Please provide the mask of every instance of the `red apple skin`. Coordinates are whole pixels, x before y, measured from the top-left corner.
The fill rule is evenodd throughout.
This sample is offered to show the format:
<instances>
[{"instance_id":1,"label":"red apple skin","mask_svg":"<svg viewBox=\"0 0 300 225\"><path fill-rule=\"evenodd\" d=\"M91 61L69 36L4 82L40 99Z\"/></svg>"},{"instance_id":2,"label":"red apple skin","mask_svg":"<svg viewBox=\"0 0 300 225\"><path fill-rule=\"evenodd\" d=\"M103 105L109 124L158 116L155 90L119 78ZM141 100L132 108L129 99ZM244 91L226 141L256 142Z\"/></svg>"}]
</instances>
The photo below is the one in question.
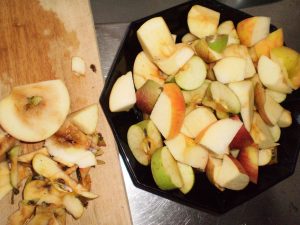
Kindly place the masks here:
<instances>
[{"instance_id":1,"label":"red apple skin","mask_svg":"<svg viewBox=\"0 0 300 225\"><path fill-rule=\"evenodd\" d=\"M257 145L255 144L253 144L251 145L241 149L237 158L237 159L243 167L248 175L250 179L250 181L256 184L257 184L258 178L258 152L259 150Z\"/></svg>"},{"instance_id":2,"label":"red apple skin","mask_svg":"<svg viewBox=\"0 0 300 225\"><path fill-rule=\"evenodd\" d=\"M247 130L244 125L243 125L238 132L232 141L229 146L231 150L232 149L240 149L240 150L247 147L248 146L252 145L254 142L250 134Z\"/></svg>"}]
</instances>

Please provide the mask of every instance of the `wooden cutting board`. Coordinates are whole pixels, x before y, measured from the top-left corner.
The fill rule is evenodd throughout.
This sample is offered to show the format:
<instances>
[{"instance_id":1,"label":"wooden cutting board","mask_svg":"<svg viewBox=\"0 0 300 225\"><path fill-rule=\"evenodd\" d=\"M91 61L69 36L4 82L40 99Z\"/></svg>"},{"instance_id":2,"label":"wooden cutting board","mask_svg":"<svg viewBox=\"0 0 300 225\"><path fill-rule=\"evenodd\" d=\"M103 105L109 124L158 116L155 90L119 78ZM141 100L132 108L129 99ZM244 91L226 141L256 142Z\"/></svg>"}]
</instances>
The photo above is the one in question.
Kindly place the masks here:
<instances>
[{"instance_id":1,"label":"wooden cutting board","mask_svg":"<svg viewBox=\"0 0 300 225\"><path fill-rule=\"evenodd\" d=\"M98 101L104 82L101 73L100 61L89 0L0 0L0 97L7 95L13 86L52 79L61 79L65 81L71 97L71 112ZM118 152L110 129L102 111L100 110L99 130L103 135L107 145L102 159L107 163L92 170L92 191L99 194L99 199L90 202L83 216L77 221L69 217L66 224L81 224L96 225L100 224L113 225L131 224L130 212L119 161ZM7 218L19 206L10 204L10 195L0 201L0 225L6 224ZM87 70L85 76L76 76L71 70L71 56L79 56L85 61ZM95 67L96 71L91 70L90 66Z\"/></svg>"}]
</instances>

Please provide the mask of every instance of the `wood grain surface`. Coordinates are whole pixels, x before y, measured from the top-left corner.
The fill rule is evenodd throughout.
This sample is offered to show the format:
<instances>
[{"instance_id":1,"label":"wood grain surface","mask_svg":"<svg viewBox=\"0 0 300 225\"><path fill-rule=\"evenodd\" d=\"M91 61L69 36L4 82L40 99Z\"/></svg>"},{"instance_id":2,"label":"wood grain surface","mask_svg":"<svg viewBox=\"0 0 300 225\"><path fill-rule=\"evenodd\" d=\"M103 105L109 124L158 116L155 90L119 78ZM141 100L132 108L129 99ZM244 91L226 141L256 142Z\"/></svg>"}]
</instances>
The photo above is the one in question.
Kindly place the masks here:
<instances>
[{"instance_id":1,"label":"wood grain surface","mask_svg":"<svg viewBox=\"0 0 300 225\"><path fill-rule=\"evenodd\" d=\"M0 97L7 95L13 86L52 79L63 79L67 86L71 97L71 112L98 101L104 82L101 73L100 61L89 1L85 0L0 0ZM124 184L119 162L118 152L113 137L102 110L100 110L99 130L103 135L107 145L102 159L107 163L92 170L92 191L99 194L99 198L90 202L83 216L78 220L68 217L67 224L83 224L96 225L101 224L114 225L131 224L131 218ZM7 218L18 206L10 204L10 196L6 196L0 203L1 218L0 216L0 225L6 224ZM76 77L71 70L71 56L79 56L85 61L87 70L85 76ZM25 151L31 151L40 145L28 146ZM92 64L96 67L96 73L89 68ZM20 193L16 201L21 197Z\"/></svg>"}]
</instances>

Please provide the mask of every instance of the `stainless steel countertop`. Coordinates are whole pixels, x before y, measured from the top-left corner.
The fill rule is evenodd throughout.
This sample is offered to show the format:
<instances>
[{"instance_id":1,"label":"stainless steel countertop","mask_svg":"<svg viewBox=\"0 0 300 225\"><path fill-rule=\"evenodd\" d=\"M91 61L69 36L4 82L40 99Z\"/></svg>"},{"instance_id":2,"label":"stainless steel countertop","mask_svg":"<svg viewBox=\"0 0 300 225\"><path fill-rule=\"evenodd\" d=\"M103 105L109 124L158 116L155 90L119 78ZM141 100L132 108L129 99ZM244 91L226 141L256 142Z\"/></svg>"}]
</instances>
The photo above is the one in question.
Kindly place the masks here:
<instances>
[{"instance_id":1,"label":"stainless steel countertop","mask_svg":"<svg viewBox=\"0 0 300 225\"><path fill-rule=\"evenodd\" d=\"M187 207L136 188L133 184L125 167L121 158L120 159L133 221L133 225L181 225L186 224L193 225L197 224L212 225L293 225L300 224L300 159L298 162L294 175L253 199L221 216L216 216ZM287 0L266 5L243 9L244 11L254 15L261 15L270 16L274 25L284 28L285 40L288 46L300 51L300 27L299 23L300 13L300 0ZM103 24L98 17L94 15L96 31L100 50L102 69L103 75L106 76L111 65L122 38L127 27L128 23ZM94 0L92 4L94 14L98 13L99 1Z\"/></svg>"}]
</instances>

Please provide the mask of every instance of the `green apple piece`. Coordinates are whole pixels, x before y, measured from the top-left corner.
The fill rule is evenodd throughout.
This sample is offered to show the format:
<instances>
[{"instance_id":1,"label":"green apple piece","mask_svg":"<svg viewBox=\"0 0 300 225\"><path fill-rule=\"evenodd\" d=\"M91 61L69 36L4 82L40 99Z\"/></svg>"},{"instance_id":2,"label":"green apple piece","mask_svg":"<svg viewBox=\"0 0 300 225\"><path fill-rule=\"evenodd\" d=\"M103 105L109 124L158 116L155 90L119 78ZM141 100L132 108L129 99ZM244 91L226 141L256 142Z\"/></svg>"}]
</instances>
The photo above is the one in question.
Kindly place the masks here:
<instances>
[{"instance_id":1,"label":"green apple piece","mask_svg":"<svg viewBox=\"0 0 300 225\"><path fill-rule=\"evenodd\" d=\"M194 90L188 91L182 90L182 93L184 97L185 102L187 105L191 104L196 105L201 103L203 98L204 97L207 90L211 82L212 81L206 80L205 80L202 85L198 88Z\"/></svg>"},{"instance_id":2,"label":"green apple piece","mask_svg":"<svg viewBox=\"0 0 300 225\"><path fill-rule=\"evenodd\" d=\"M135 91L132 74L131 72L126 73L128 74L123 75L117 79L112 88L109 98L109 107L111 112L115 112L128 111L133 107L136 102L136 96Z\"/></svg>"},{"instance_id":3,"label":"green apple piece","mask_svg":"<svg viewBox=\"0 0 300 225\"><path fill-rule=\"evenodd\" d=\"M211 93L213 101L214 101L218 104L219 104L228 112L236 114L240 112L241 108L241 105L239 100L236 94L227 86L217 81L215 81L211 83L210 88Z\"/></svg>"},{"instance_id":4,"label":"green apple piece","mask_svg":"<svg viewBox=\"0 0 300 225\"><path fill-rule=\"evenodd\" d=\"M223 58L222 54L219 53L210 48L209 49L208 43L207 43L205 38L197 40L194 43L193 41L194 50L197 55L203 59L206 63L210 63L214 62Z\"/></svg>"},{"instance_id":5,"label":"green apple piece","mask_svg":"<svg viewBox=\"0 0 300 225\"><path fill-rule=\"evenodd\" d=\"M215 51L219 53L224 52L222 51L226 48L228 41L228 35L224 34L220 34L222 35L213 35L206 37L206 40L209 47L210 48Z\"/></svg>"},{"instance_id":6,"label":"green apple piece","mask_svg":"<svg viewBox=\"0 0 300 225\"><path fill-rule=\"evenodd\" d=\"M201 58L197 56L193 56L180 70L175 76L175 80L179 87L180 86L182 89L187 90L193 90L199 88L203 83L206 77L207 72L205 63L204 62Z\"/></svg>"},{"instance_id":7,"label":"green apple piece","mask_svg":"<svg viewBox=\"0 0 300 225\"><path fill-rule=\"evenodd\" d=\"M193 188L195 180L195 177L194 172L191 166L178 162L177 161L177 165L182 178L183 184L183 186L179 189L183 194L187 194Z\"/></svg>"},{"instance_id":8,"label":"green apple piece","mask_svg":"<svg viewBox=\"0 0 300 225\"><path fill-rule=\"evenodd\" d=\"M300 58L298 52L290 48L283 46L275 48L274 48L270 50L270 53L271 59L275 59L275 58L281 61L285 67L289 74L296 65L298 61L298 58Z\"/></svg>"},{"instance_id":9,"label":"green apple piece","mask_svg":"<svg viewBox=\"0 0 300 225\"><path fill-rule=\"evenodd\" d=\"M183 181L180 172L178 168L177 163L171 154L168 148L166 147L162 147L155 151L151 159L151 169L154 180L158 187L163 190L170 190L178 188L181 188L183 185Z\"/></svg>"},{"instance_id":10,"label":"green apple piece","mask_svg":"<svg viewBox=\"0 0 300 225\"><path fill-rule=\"evenodd\" d=\"M128 145L137 161L143 165L147 166L150 162L151 156L155 150L159 148L163 145L160 133L154 124L151 120L145 120L131 126L128 131L127 136Z\"/></svg>"},{"instance_id":11,"label":"green apple piece","mask_svg":"<svg viewBox=\"0 0 300 225\"><path fill-rule=\"evenodd\" d=\"M267 90L266 88L265 93L270 96L278 103L279 103L283 102L286 98L287 94L272 90L268 89Z\"/></svg>"}]
</instances>

